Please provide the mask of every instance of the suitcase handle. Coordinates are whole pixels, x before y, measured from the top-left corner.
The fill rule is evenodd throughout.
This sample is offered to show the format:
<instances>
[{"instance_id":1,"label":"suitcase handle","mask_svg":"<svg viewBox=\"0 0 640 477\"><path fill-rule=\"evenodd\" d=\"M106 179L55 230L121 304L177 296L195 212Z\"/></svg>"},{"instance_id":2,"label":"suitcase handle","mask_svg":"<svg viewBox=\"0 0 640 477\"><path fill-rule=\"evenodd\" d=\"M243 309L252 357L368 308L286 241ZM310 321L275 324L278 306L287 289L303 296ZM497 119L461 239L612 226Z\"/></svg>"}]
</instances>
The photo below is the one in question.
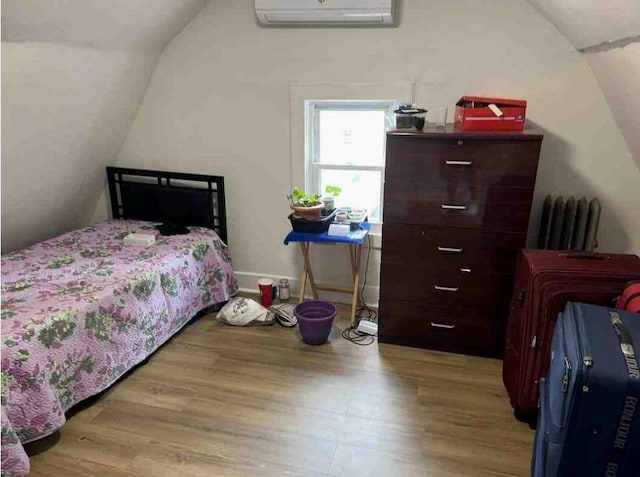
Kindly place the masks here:
<instances>
[{"instance_id":1,"label":"suitcase handle","mask_svg":"<svg viewBox=\"0 0 640 477\"><path fill-rule=\"evenodd\" d=\"M579 259L600 260L607 260L611 258L609 255L605 255L601 254L584 252L567 252L569 253L559 254L560 256L564 256L569 259Z\"/></svg>"}]
</instances>

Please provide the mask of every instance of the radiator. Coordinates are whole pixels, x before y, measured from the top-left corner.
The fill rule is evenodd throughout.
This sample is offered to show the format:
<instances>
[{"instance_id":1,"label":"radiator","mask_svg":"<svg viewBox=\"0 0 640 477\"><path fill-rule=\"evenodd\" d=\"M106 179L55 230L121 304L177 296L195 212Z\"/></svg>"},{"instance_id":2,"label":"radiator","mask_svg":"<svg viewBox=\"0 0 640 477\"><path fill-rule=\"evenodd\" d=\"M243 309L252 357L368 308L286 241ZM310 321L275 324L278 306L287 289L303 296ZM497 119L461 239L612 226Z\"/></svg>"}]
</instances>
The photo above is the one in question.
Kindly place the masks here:
<instances>
[{"instance_id":1,"label":"radiator","mask_svg":"<svg viewBox=\"0 0 640 477\"><path fill-rule=\"evenodd\" d=\"M538 244L538 249L593 251L597 248L597 234L601 211L601 205L597 198L593 198L589 202L585 196L577 200L572 195L565 200L561 195L554 200L549 194L543 203Z\"/></svg>"}]
</instances>

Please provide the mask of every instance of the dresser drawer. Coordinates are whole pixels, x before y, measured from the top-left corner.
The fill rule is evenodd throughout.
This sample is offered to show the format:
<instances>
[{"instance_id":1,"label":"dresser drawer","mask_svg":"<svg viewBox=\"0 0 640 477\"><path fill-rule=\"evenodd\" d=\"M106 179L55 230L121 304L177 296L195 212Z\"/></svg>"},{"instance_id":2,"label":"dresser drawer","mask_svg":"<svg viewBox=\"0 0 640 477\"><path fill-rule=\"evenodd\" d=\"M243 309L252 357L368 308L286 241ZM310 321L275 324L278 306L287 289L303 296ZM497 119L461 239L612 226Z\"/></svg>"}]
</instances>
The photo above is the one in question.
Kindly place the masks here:
<instances>
[{"instance_id":1,"label":"dresser drawer","mask_svg":"<svg viewBox=\"0 0 640 477\"><path fill-rule=\"evenodd\" d=\"M433 269L469 269L475 272L491 272L514 273L518 251L526 246L526 234L504 234L483 230L448 228L384 223L383 227L382 242L382 259L387 262L419 265Z\"/></svg>"},{"instance_id":2,"label":"dresser drawer","mask_svg":"<svg viewBox=\"0 0 640 477\"><path fill-rule=\"evenodd\" d=\"M381 300L379 311L379 342L390 343L457 352L490 356L501 356L503 351L504 333L503 321L493 314L474 310L443 307L418 305L401 301Z\"/></svg>"},{"instance_id":3,"label":"dresser drawer","mask_svg":"<svg viewBox=\"0 0 640 477\"><path fill-rule=\"evenodd\" d=\"M428 139L417 137L406 137L388 136L385 179L412 180L421 180L426 187L440 187L448 182L463 183L471 185L490 184L523 188L534 188L541 141L502 141L459 138L443 139Z\"/></svg>"},{"instance_id":4,"label":"dresser drawer","mask_svg":"<svg viewBox=\"0 0 640 477\"><path fill-rule=\"evenodd\" d=\"M380 293L381 299L401 300L419 303L458 307L475 307L490 308L508 306L513 290L514 278L512 274L488 273L477 271L466 272L456 268L446 269L435 269L414 264L387 263L384 259L381 265L380 284Z\"/></svg>"},{"instance_id":5,"label":"dresser drawer","mask_svg":"<svg viewBox=\"0 0 640 477\"><path fill-rule=\"evenodd\" d=\"M384 223L416 224L451 227L480 228L504 232L526 233L534 190L496 187L452 187L441 189L425 187L422 183L406 181L386 181L384 189Z\"/></svg>"}]
</instances>

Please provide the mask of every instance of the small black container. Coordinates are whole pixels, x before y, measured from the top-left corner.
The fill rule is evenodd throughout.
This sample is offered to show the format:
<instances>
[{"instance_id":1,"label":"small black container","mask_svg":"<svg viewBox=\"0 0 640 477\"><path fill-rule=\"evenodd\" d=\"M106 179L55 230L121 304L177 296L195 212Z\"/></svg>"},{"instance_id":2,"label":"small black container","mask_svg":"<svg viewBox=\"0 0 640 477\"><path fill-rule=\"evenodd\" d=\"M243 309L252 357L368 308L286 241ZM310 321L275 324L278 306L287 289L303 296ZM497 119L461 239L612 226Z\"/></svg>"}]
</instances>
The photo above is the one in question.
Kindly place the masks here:
<instances>
[{"instance_id":1,"label":"small black container","mask_svg":"<svg viewBox=\"0 0 640 477\"><path fill-rule=\"evenodd\" d=\"M295 217L293 213L288 216L291 223L293 231L304 233L322 233L328 231L330 224L334 221L337 209L331 209L327 215L323 215L320 221L313 221L305 218Z\"/></svg>"},{"instance_id":2,"label":"small black container","mask_svg":"<svg viewBox=\"0 0 640 477\"><path fill-rule=\"evenodd\" d=\"M418 130L422 130L424 127L427 110L420 108L415 108L410 105L400 105L399 109L394 111L397 129L411 129L415 127Z\"/></svg>"}]
</instances>

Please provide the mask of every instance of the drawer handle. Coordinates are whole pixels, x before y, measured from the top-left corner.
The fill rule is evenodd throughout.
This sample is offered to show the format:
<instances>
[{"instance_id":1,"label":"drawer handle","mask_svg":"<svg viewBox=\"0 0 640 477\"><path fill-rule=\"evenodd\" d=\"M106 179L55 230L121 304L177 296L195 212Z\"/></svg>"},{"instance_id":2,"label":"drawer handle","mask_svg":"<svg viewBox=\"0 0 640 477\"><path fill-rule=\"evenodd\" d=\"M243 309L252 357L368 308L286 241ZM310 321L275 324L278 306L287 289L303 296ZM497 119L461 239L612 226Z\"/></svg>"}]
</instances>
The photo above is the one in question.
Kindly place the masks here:
<instances>
[{"instance_id":1,"label":"drawer handle","mask_svg":"<svg viewBox=\"0 0 640 477\"><path fill-rule=\"evenodd\" d=\"M438 246L437 249L437 250L441 252L460 253L463 251L463 248L459 248L445 247Z\"/></svg>"},{"instance_id":2,"label":"drawer handle","mask_svg":"<svg viewBox=\"0 0 640 477\"><path fill-rule=\"evenodd\" d=\"M448 329L454 329L455 327L455 325L439 323L430 322L431 326L435 328Z\"/></svg>"},{"instance_id":3,"label":"drawer handle","mask_svg":"<svg viewBox=\"0 0 640 477\"><path fill-rule=\"evenodd\" d=\"M462 146L464 143L464 141L462 140L458 140L457 143L458 146Z\"/></svg>"},{"instance_id":4,"label":"drawer handle","mask_svg":"<svg viewBox=\"0 0 640 477\"><path fill-rule=\"evenodd\" d=\"M466 166L470 166L472 165L472 161L465 161L451 160L447 160L445 161L446 165Z\"/></svg>"},{"instance_id":5,"label":"drawer handle","mask_svg":"<svg viewBox=\"0 0 640 477\"><path fill-rule=\"evenodd\" d=\"M469 268L460 268L460 271L463 272L467 273L471 273L471 269Z\"/></svg>"},{"instance_id":6,"label":"drawer handle","mask_svg":"<svg viewBox=\"0 0 640 477\"><path fill-rule=\"evenodd\" d=\"M434 287L435 289L440 291L457 292L459 291L459 287L448 287L444 286L434 285Z\"/></svg>"},{"instance_id":7,"label":"drawer handle","mask_svg":"<svg viewBox=\"0 0 640 477\"><path fill-rule=\"evenodd\" d=\"M442 209L457 210L467 210L468 206L464 205L443 204L442 204L441 207Z\"/></svg>"}]
</instances>

